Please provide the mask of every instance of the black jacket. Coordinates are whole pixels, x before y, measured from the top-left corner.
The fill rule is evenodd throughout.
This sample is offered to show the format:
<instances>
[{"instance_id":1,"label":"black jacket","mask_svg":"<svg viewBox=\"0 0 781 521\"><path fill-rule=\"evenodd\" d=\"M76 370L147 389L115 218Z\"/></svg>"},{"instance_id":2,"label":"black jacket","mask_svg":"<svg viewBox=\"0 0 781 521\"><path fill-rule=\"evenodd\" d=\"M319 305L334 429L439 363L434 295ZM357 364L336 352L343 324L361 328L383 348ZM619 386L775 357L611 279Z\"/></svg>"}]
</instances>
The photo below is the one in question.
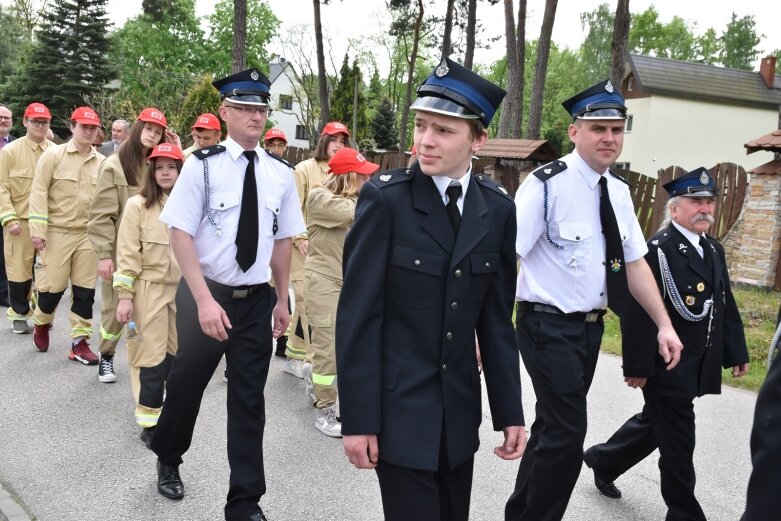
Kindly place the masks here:
<instances>
[{"instance_id":1,"label":"black jacket","mask_svg":"<svg viewBox=\"0 0 781 521\"><path fill-rule=\"evenodd\" d=\"M363 187L358 200L354 225L346 238L343 266L344 280L336 320L337 377L343 435L378 433L380 458L392 464L418 469L437 470L443 424L446 430L448 460L452 468L471 458L479 446L478 429L481 422L481 381L475 355L475 333L479 341L494 429L523 424L518 350L511 320L516 270L514 246L516 230L514 203L494 182L483 176L473 176L467 189L458 236L454 234L443 203L432 179L421 172L416 164L410 169L397 169L378 174Z\"/></svg>"}]
</instances>

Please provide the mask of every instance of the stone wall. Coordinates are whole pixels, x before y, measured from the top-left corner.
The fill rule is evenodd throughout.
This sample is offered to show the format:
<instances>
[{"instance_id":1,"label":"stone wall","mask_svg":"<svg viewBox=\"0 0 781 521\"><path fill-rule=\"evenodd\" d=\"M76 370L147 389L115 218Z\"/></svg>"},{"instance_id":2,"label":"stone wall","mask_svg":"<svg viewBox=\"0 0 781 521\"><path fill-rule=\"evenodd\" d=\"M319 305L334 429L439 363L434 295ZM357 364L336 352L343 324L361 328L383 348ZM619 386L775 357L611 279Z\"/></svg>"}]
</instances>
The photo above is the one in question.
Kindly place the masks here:
<instances>
[{"instance_id":1,"label":"stone wall","mask_svg":"<svg viewBox=\"0 0 781 521\"><path fill-rule=\"evenodd\" d=\"M775 283L776 269L779 259L779 239L781 235L781 174L749 173L749 188L746 193L746 198L741 216L723 240L731 281L771 289Z\"/></svg>"}]
</instances>

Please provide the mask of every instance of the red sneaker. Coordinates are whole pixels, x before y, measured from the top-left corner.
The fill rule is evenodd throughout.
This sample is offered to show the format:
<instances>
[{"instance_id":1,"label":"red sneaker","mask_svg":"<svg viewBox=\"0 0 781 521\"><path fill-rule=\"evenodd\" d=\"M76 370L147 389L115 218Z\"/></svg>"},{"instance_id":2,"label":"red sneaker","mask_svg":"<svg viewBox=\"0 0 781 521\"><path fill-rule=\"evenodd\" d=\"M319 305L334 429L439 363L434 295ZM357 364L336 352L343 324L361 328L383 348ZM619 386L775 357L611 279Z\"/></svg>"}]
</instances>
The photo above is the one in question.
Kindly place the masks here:
<instances>
[{"instance_id":1,"label":"red sneaker","mask_svg":"<svg viewBox=\"0 0 781 521\"><path fill-rule=\"evenodd\" d=\"M97 365L99 360L96 354L91 351L89 345L86 340L82 338L77 344L73 345L68 357L71 360L80 362L86 365Z\"/></svg>"},{"instance_id":2,"label":"red sneaker","mask_svg":"<svg viewBox=\"0 0 781 521\"><path fill-rule=\"evenodd\" d=\"M35 348L40 352L46 352L49 347L49 330L53 326L50 324L41 325L35 324L34 326L33 341Z\"/></svg>"}]
</instances>

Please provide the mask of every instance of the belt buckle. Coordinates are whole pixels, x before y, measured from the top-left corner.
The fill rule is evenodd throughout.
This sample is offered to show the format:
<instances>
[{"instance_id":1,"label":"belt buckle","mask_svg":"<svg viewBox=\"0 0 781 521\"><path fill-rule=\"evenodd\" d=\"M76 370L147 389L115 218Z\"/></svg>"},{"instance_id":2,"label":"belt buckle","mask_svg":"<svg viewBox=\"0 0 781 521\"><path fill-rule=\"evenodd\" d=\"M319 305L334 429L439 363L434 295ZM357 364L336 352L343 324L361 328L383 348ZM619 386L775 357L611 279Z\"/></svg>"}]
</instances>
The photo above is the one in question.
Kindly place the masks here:
<instances>
[{"instance_id":1,"label":"belt buckle","mask_svg":"<svg viewBox=\"0 0 781 521\"><path fill-rule=\"evenodd\" d=\"M245 289L237 290L239 289L234 289L232 294L232 298L237 299L242 299L246 298L249 294L249 289Z\"/></svg>"},{"instance_id":2,"label":"belt buckle","mask_svg":"<svg viewBox=\"0 0 781 521\"><path fill-rule=\"evenodd\" d=\"M585 313L585 322L590 323L597 322L599 318L600 314L599 312L589 312Z\"/></svg>"}]
</instances>

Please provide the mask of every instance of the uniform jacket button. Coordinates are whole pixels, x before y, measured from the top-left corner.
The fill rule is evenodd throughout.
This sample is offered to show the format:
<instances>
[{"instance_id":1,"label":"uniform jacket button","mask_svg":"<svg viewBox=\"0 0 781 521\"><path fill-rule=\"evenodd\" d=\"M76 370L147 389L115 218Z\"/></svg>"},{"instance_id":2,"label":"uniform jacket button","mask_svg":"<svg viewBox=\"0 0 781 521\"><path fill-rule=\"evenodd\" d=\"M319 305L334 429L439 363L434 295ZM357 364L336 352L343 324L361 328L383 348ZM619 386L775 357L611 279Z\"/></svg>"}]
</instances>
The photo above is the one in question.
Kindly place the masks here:
<instances>
[{"instance_id":1,"label":"uniform jacket button","mask_svg":"<svg viewBox=\"0 0 781 521\"><path fill-rule=\"evenodd\" d=\"M454 275L456 278L460 278L462 275L462 271L460 269L456 269L454 273Z\"/></svg>"},{"instance_id":2,"label":"uniform jacket button","mask_svg":"<svg viewBox=\"0 0 781 521\"><path fill-rule=\"evenodd\" d=\"M459 308L458 303L454 301L454 302L451 303L451 309L455 311L456 310Z\"/></svg>"},{"instance_id":3,"label":"uniform jacket button","mask_svg":"<svg viewBox=\"0 0 781 521\"><path fill-rule=\"evenodd\" d=\"M447 371L447 366L448 365L444 364L442 366L442 371L445 372Z\"/></svg>"},{"instance_id":4,"label":"uniform jacket button","mask_svg":"<svg viewBox=\"0 0 781 521\"><path fill-rule=\"evenodd\" d=\"M446 335L446 339L449 340L447 341L452 340L453 336L452 332L447 332Z\"/></svg>"},{"instance_id":5,"label":"uniform jacket button","mask_svg":"<svg viewBox=\"0 0 781 521\"><path fill-rule=\"evenodd\" d=\"M490 262L486 262L485 265L486 268L490 268Z\"/></svg>"},{"instance_id":6,"label":"uniform jacket button","mask_svg":"<svg viewBox=\"0 0 781 521\"><path fill-rule=\"evenodd\" d=\"M414 262L415 265L418 266L422 263L421 262L419 259L416 259Z\"/></svg>"}]
</instances>

